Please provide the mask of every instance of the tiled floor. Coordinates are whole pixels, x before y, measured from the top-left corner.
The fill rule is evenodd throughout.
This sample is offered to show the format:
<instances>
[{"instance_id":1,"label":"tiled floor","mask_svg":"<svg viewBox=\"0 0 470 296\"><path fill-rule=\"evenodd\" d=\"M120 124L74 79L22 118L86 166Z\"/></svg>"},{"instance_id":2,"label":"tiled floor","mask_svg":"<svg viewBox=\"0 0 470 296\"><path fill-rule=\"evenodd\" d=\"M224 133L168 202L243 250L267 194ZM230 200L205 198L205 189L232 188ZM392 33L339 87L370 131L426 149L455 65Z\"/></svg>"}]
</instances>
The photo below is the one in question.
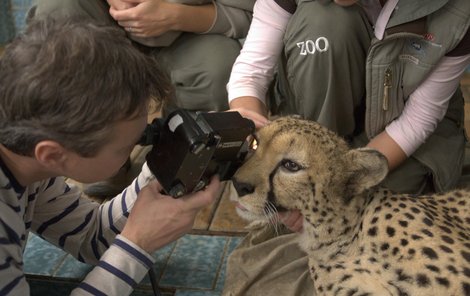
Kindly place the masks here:
<instances>
[{"instance_id":1,"label":"tiled floor","mask_svg":"<svg viewBox=\"0 0 470 296\"><path fill-rule=\"evenodd\" d=\"M215 296L220 294L225 278L225 266L227 257L240 241L241 237L201 235L188 234L177 241L161 249L153 255L156 260L154 269L160 290L167 296L171 295L180 296ZM31 287L31 294L36 296L67 295L90 270L92 266L81 263L60 249L46 242L37 236L33 234L29 239L24 258L25 265L24 269ZM132 295L153 295L151 284L148 275L140 284Z\"/></svg>"},{"instance_id":2,"label":"tiled floor","mask_svg":"<svg viewBox=\"0 0 470 296\"><path fill-rule=\"evenodd\" d=\"M198 216L192 232L171 245L167 246L154 254L158 262L154 267L160 288L165 296L219 296L225 277L225 266L227 257L241 240L244 234L246 224L235 213L234 206L230 199L232 188L229 183L226 183L221 194L219 201L213 206L203 210ZM38 296L67 295L86 274L90 270L91 266L79 262L59 249L33 235L29 240L25 253L25 270L32 288L32 295ZM466 73L462 81L463 90L466 98L466 127L470 132L470 73ZM133 294L137 296L153 295L149 279L145 278ZM470 164L470 157L466 163ZM465 184L469 184L466 180Z\"/></svg>"}]
</instances>

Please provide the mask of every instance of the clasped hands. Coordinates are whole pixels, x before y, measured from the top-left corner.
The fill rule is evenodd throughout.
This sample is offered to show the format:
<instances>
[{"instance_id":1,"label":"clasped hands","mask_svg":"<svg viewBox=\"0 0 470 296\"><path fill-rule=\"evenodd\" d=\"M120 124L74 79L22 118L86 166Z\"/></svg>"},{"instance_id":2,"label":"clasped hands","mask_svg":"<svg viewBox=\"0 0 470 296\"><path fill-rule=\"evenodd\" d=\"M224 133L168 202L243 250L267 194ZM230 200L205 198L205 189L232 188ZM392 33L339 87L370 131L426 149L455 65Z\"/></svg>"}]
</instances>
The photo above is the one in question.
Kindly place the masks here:
<instances>
[{"instance_id":1,"label":"clasped hands","mask_svg":"<svg viewBox=\"0 0 470 296\"><path fill-rule=\"evenodd\" d=\"M148 37L159 36L169 31L178 30L178 22L175 9L178 4L171 3L160 0L108 0L108 4L110 5L109 13L118 23L122 27L137 37Z\"/></svg>"},{"instance_id":2,"label":"clasped hands","mask_svg":"<svg viewBox=\"0 0 470 296\"><path fill-rule=\"evenodd\" d=\"M212 25L216 16L216 12L215 5L211 3L204 5L188 5L177 3L167 2L163 0L107 0L110 7L109 12L112 18L122 27L134 36L143 38L160 36L170 31L176 31L202 33L208 30Z\"/></svg>"}]
</instances>

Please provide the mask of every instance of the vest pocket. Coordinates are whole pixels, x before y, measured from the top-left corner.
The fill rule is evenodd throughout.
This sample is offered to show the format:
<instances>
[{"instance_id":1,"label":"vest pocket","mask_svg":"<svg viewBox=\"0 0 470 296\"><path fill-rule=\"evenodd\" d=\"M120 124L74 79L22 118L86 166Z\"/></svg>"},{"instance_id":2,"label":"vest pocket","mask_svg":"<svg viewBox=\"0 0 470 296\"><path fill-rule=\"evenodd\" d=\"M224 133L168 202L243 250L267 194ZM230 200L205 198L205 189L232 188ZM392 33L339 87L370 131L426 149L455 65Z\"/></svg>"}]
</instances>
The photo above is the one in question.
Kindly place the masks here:
<instances>
[{"instance_id":1,"label":"vest pocket","mask_svg":"<svg viewBox=\"0 0 470 296\"><path fill-rule=\"evenodd\" d=\"M366 83L367 92L366 101L366 118L365 127L367 136L371 138L383 131L388 124L399 116L402 112L409 95L419 86L443 55L443 51L440 45L427 41L423 37L408 33L398 33L389 36L382 41L374 40L370 49L367 60Z\"/></svg>"},{"instance_id":2,"label":"vest pocket","mask_svg":"<svg viewBox=\"0 0 470 296\"><path fill-rule=\"evenodd\" d=\"M387 124L397 118L402 113L405 103L405 99L403 95L403 87L402 82L403 68L401 63L394 63L396 64L391 64L385 67L382 73L383 81L379 97L382 106L381 110L377 112L379 121L377 126L378 132L384 129Z\"/></svg>"},{"instance_id":3,"label":"vest pocket","mask_svg":"<svg viewBox=\"0 0 470 296\"><path fill-rule=\"evenodd\" d=\"M405 102L402 83L403 68L401 63L393 63L389 61L386 63L373 65L366 73L366 83L369 84L366 100L366 107L365 128L368 138L371 138L383 131L386 125L398 117L402 113Z\"/></svg>"}]
</instances>

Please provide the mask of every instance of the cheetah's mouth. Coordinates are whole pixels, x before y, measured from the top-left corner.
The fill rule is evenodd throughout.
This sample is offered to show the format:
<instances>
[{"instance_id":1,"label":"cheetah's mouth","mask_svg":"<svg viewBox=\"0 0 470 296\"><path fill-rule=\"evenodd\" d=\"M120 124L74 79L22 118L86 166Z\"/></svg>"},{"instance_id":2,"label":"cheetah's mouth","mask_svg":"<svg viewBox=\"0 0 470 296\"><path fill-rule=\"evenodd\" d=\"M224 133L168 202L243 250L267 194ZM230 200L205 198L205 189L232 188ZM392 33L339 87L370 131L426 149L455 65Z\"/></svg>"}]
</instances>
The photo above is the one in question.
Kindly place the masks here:
<instances>
[{"instance_id":1,"label":"cheetah's mouth","mask_svg":"<svg viewBox=\"0 0 470 296\"><path fill-rule=\"evenodd\" d=\"M264 207L260 207L252 208L248 204L246 207L239 202L235 202L235 207L237 214L242 218L248 221L266 221L272 223L277 223L278 219L278 213L287 211L289 210L281 206L275 206L274 204L267 202Z\"/></svg>"},{"instance_id":2,"label":"cheetah's mouth","mask_svg":"<svg viewBox=\"0 0 470 296\"><path fill-rule=\"evenodd\" d=\"M236 211L239 216L244 219L248 221L264 220L266 217L261 213L254 212L248 208L244 206L239 202L238 201L235 205Z\"/></svg>"},{"instance_id":3,"label":"cheetah's mouth","mask_svg":"<svg viewBox=\"0 0 470 296\"><path fill-rule=\"evenodd\" d=\"M249 212L249 210L240 203L238 201L235 205L237 209L243 212ZM274 209L275 208L277 212L286 212L290 210L282 206L276 205L274 205ZM269 208L269 205L266 205L265 207L266 209Z\"/></svg>"},{"instance_id":4,"label":"cheetah's mouth","mask_svg":"<svg viewBox=\"0 0 470 296\"><path fill-rule=\"evenodd\" d=\"M265 210L269 210L274 209L279 213L282 212L286 212L290 210L278 204L277 199L273 191L272 190L268 192L267 199L265 203Z\"/></svg>"},{"instance_id":5,"label":"cheetah's mouth","mask_svg":"<svg viewBox=\"0 0 470 296\"><path fill-rule=\"evenodd\" d=\"M246 212L249 210L246 208L238 202L237 202L235 206L236 206L236 208L244 212Z\"/></svg>"},{"instance_id":6,"label":"cheetah's mouth","mask_svg":"<svg viewBox=\"0 0 470 296\"><path fill-rule=\"evenodd\" d=\"M274 205L274 206L277 211L277 212L281 213L282 212L286 212L290 210L282 206L278 205Z\"/></svg>"}]
</instances>

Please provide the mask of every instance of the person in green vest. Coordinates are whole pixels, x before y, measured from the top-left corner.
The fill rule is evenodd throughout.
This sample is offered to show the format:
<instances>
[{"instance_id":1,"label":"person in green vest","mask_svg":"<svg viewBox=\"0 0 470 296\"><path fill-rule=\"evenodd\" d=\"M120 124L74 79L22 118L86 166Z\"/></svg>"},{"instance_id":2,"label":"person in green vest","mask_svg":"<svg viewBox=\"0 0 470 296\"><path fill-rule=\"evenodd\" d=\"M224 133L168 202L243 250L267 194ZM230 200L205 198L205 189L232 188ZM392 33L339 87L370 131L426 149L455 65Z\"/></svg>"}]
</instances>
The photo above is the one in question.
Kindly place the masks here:
<instances>
[{"instance_id":1,"label":"person in green vest","mask_svg":"<svg viewBox=\"0 0 470 296\"><path fill-rule=\"evenodd\" d=\"M421 193L446 191L456 186L461 175L466 140L463 121L464 100L458 84L470 61L470 2L466 0L380 0L338 0L332 1L258 0L255 5L252 23L241 53L234 65L228 85L230 107L250 118L260 127L268 122L268 116L294 114L316 121L336 132L356 147L366 146L376 149L386 156L390 171L382 185L396 191L416 194ZM269 228L261 228L250 233L229 258L225 295L301 295L312 295L312 285L308 270L306 256L297 246L294 233L277 236ZM296 212L282 214L281 220L294 232L301 230L303 218ZM288 254L281 258L274 254Z\"/></svg>"}]
</instances>

